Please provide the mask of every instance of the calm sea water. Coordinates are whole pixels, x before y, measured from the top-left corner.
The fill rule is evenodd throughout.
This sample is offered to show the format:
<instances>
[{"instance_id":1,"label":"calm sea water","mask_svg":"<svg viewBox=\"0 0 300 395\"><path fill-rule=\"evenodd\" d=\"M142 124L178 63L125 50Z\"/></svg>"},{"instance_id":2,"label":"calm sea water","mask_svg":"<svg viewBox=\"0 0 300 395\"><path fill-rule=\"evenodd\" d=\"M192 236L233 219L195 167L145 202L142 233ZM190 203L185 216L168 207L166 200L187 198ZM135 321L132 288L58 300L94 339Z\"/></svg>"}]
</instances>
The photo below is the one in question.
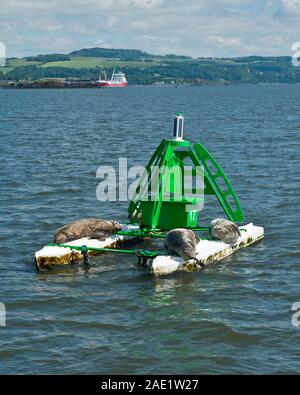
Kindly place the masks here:
<instances>
[{"instance_id":1,"label":"calm sea water","mask_svg":"<svg viewBox=\"0 0 300 395\"><path fill-rule=\"evenodd\" d=\"M0 90L0 178L1 182L0 221L0 302L5 303L7 312L6 327L0 327L0 373L8 374L117 373L298 373L300 369L300 329L291 325L292 303L300 302L299 283L300 246L299 239L299 211L300 179L299 175L300 85L221 86L219 87L131 87L121 90ZM105 164L116 166L118 157L128 157L129 164L145 164L162 138L171 136L173 114L182 111L186 119L186 138L203 143L221 163L237 192L249 220L265 227L266 237L263 241L239 252L200 273L179 273L156 278L135 267L135 257L107 255L92 259L90 269L86 270L81 266L41 273L36 272L33 259L34 252L52 239L56 227L76 219L93 216L125 221L127 202L98 202L95 194L98 181L95 176L98 166Z\"/></svg>"}]
</instances>

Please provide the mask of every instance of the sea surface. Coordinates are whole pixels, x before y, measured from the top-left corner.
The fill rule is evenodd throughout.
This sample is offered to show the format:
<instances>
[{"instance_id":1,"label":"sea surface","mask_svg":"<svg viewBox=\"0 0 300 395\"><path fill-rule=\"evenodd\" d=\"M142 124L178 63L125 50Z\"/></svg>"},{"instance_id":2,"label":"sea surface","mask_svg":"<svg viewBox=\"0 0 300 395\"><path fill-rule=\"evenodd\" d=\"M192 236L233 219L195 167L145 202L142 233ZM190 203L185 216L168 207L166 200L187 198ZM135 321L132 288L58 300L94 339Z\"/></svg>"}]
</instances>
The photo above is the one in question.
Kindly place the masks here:
<instances>
[{"instance_id":1,"label":"sea surface","mask_svg":"<svg viewBox=\"0 0 300 395\"><path fill-rule=\"evenodd\" d=\"M0 90L0 302L6 306L6 326L0 327L0 373L5 374L176 374L183 373L205 374L239 373L243 374L300 373L300 326L292 326L292 305L300 300L299 283L300 247L300 168L300 85L286 85L282 84L190 87L132 87L116 90L87 89L61 90ZM92 258L88 269L82 265L42 272L35 271L34 253L52 240L55 229L68 222L85 217L98 217L126 221L127 202L101 202L96 199L97 180L95 171L102 165L118 167L118 158L127 156L129 165L145 165L161 139L171 137L173 117L179 110L185 117L185 138L203 143L220 163L234 186L246 214L246 221L265 227L265 239L198 273L177 273L157 278L136 266L136 257L109 254Z\"/></svg>"}]
</instances>

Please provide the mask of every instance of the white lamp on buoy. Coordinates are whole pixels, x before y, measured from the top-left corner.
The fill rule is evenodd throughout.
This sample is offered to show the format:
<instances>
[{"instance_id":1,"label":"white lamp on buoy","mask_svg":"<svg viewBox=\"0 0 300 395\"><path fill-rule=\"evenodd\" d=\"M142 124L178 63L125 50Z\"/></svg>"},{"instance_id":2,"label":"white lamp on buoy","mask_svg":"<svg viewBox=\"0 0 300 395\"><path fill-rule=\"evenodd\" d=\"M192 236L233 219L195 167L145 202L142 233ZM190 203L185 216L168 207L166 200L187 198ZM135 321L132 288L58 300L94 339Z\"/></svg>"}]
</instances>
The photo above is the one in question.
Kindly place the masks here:
<instances>
[{"instance_id":1,"label":"white lamp on buoy","mask_svg":"<svg viewBox=\"0 0 300 395\"><path fill-rule=\"evenodd\" d=\"M181 115L183 114L178 113L175 118L174 121L174 129L173 136L175 140L183 141L183 135L184 117Z\"/></svg>"}]
</instances>

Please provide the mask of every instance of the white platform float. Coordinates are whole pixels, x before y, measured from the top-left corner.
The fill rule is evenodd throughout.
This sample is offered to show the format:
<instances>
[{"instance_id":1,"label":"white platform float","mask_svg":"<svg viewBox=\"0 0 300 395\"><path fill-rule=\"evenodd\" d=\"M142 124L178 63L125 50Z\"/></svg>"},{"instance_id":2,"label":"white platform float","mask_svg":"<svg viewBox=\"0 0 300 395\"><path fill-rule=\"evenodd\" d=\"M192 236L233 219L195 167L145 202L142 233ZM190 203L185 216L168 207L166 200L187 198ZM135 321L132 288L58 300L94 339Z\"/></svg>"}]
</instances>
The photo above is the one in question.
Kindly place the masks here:
<instances>
[{"instance_id":1,"label":"white platform float","mask_svg":"<svg viewBox=\"0 0 300 395\"><path fill-rule=\"evenodd\" d=\"M232 254L239 249L250 245L264 237L264 227L255 226L251 223L240 227L241 235L236 245L232 246L221 241L209 240L200 240L197 246L197 259L205 266L218 261ZM158 256L155 258L148 261L152 274L159 275L169 274L176 271L183 270L187 271L202 270L201 266L192 261L184 262L184 259L180 257L170 256Z\"/></svg>"},{"instance_id":2,"label":"white platform float","mask_svg":"<svg viewBox=\"0 0 300 395\"><path fill-rule=\"evenodd\" d=\"M65 265L82 262L84 258L81 251L76 250L69 248L54 246L45 246L40 250L35 253L35 259L36 265L38 269L46 269L55 266ZM84 245L88 247L97 248L117 248L122 247L124 242L129 241L135 238L131 236L116 235L112 235L103 241L101 241L96 239L84 238L79 239L65 243L65 244L79 247ZM130 230L135 231L139 229L139 226L132 225L122 224L122 230L126 231ZM95 255L95 252L88 251L88 255Z\"/></svg>"},{"instance_id":3,"label":"white platform float","mask_svg":"<svg viewBox=\"0 0 300 395\"><path fill-rule=\"evenodd\" d=\"M38 269L45 269L49 268L53 266L65 265L82 262L83 258L81 251L75 250L69 248L53 246L45 246L40 250L35 253L35 259L36 265ZM99 248L114 248L121 247L124 240L133 239L130 237L118 235L113 235L103 241L100 241L95 239L83 238L66 243L68 245L79 246L79 247L84 245L88 247ZM93 254L93 252L88 252L89 255Z\"/></svg>"},{"instance_id":4,"label":"white platform float","mask_svg":"<svg viewBox=\"0 0 300 395\"><path fill-rule=\"evenodd\" d=\"M200 240L197 246L197 259L205 266L222 259L232 254L239 249L248 246L264 237L264 227L254 226L251 222L250 224L240 227L241 231L241 236L235 246L231 246L221 241L209 240ZM69 248L53 246L46 246L35 253L35 258L37 269L46 269L55 266L66 265L81 262L83 261L83 255L81 251L75 250ZM168 256L157 256L156 258L147 260L147 265L151 272L156 275L168 274L176 271L183 270L188 271L201 270L201 266L197 265L192 261L185 262L182 258L170 255ZM100 241L95 239L83 238L66 243L67 245L71 245L79 247L83 245L96 248L115 248L122 247L124 242L135 239L131 236L113 235L103 241ZM129 228L135 231L138 227ZM89 255L96 253L89 251ZM123 230L127 230L125 226Z\"/></svg>"}]
</instances>

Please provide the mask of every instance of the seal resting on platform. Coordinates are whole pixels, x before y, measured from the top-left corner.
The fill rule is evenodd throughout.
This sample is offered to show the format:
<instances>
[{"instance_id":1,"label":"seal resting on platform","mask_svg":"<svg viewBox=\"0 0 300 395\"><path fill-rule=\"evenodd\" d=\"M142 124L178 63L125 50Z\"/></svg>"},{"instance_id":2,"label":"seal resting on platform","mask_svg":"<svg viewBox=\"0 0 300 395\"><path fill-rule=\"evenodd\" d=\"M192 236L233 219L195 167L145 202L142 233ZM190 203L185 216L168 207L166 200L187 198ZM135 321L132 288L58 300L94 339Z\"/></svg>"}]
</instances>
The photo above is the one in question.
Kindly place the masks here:
<instances>
[{"instance_id":1,"label":"seal resting on platform","mask_svg":"<svg viewBox=\"0 0 300 395\"><path fill-rule=\"evenodd\" d=\"M240 231L237 225L233 222L226 219L217 218L212 221L211 221L209 229L210 234L215 238L220 240L227 244L233 245L237 243L238 240L241 235Z\"/></svg>"},{"instance_id":2,"label":"seal resting on platform","mask_svg":"<svg viewBox=\"0 0 300 395\"><path fill-rule=\"evenodd\" d=\"M164 240L164 245L168 252L175 253L179 256L186 260L193 259L197 261L196 254L196 245L199 240L193 231L189 229L181 228L177 228L168 232Z\"/></svg>"},{"instance_id":3,"label":"seal resting on platform","mask_svg":"<svg viewBox=\"0 0 300 395\"><path fill-rule=\"evenodd\" d=\"M54 238L54 242L61 244L78 239L86 237L93 239L104 240L111 235L121 230L122 226L116 221L110 220L105 220L94 218L87 218L85 219L77 220L60 228L56 230Z\"/></svg>"}]
</instances>

